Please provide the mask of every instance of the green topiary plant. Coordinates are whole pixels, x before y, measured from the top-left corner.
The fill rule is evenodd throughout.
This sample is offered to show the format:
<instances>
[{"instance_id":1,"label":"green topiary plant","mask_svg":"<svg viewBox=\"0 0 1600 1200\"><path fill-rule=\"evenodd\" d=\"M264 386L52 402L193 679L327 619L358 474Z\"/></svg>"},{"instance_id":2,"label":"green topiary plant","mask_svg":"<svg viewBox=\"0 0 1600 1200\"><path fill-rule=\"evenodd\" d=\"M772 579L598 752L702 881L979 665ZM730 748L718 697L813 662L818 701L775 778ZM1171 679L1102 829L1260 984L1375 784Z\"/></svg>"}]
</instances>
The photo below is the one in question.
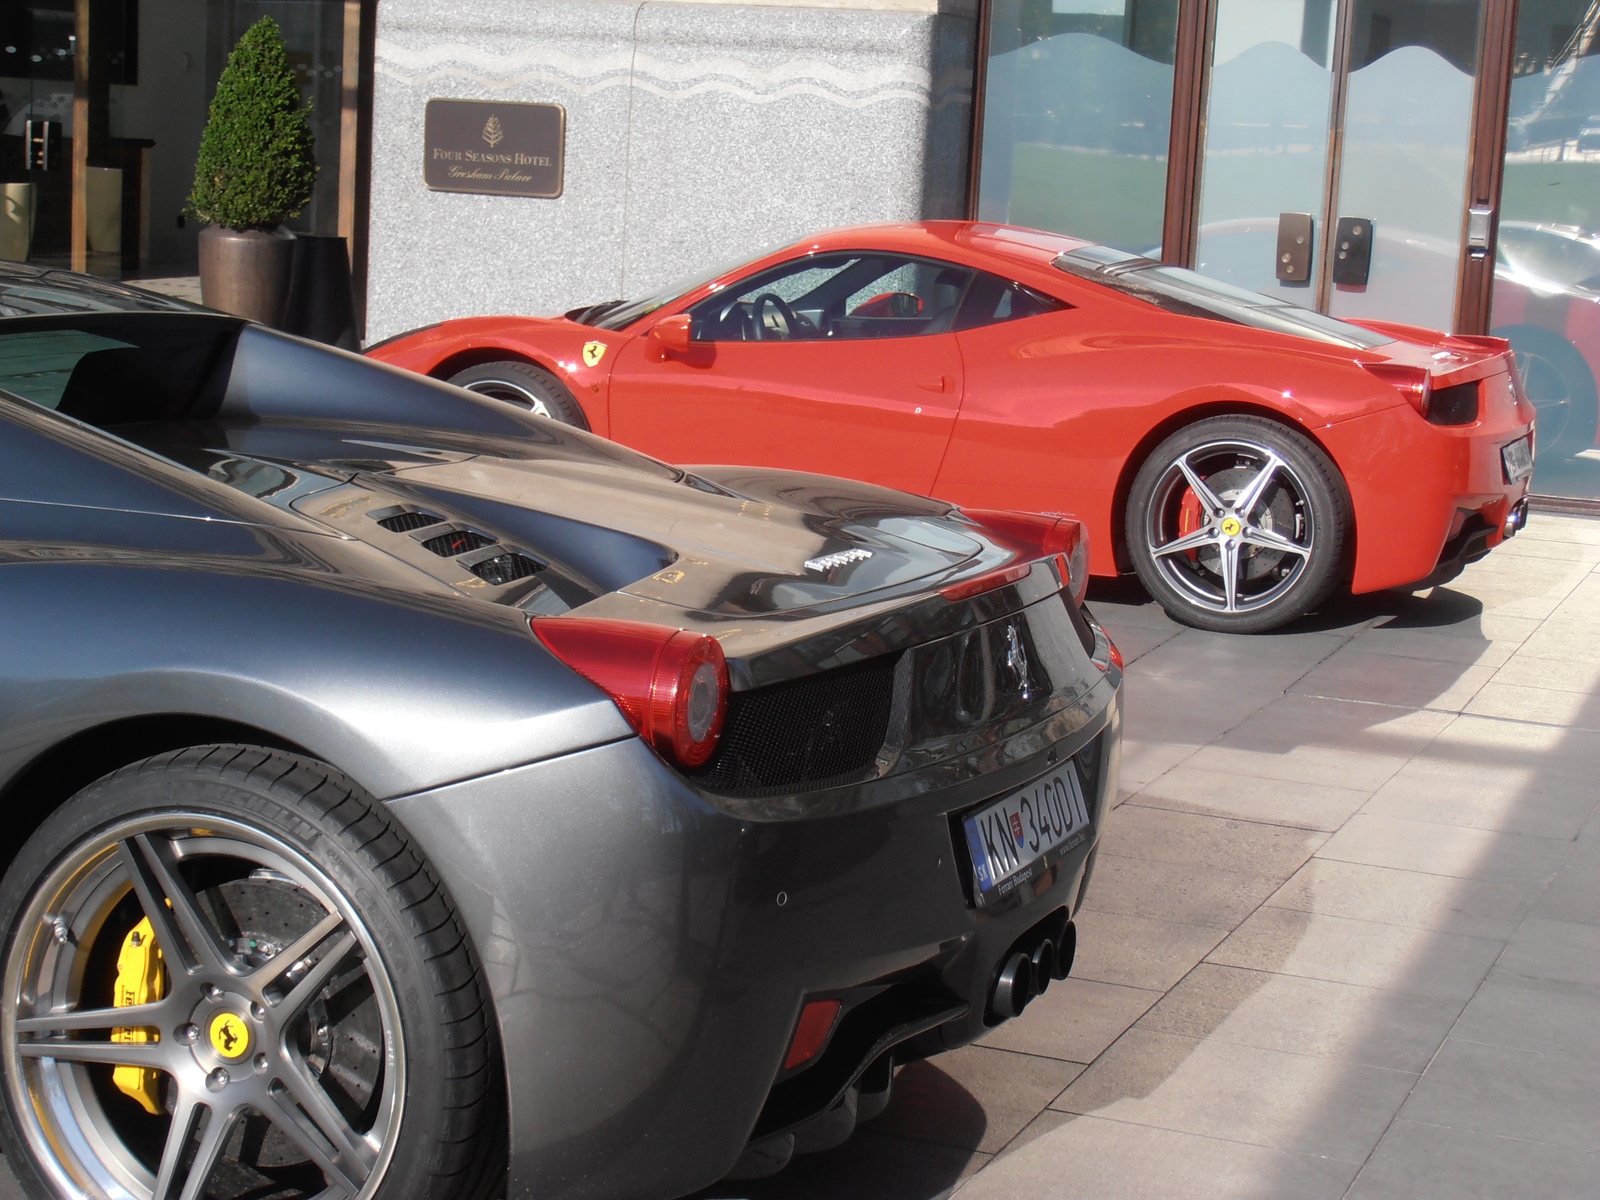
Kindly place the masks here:
<instances>
[{"instance_id":1,"label":"green topiary plant","mask_svg":"<svg viewBox=\"0 0 1600 1200\"><path fill-rule=\"evenodd\" d=\"M271 229L298 214L311 197L317 170L314 154L314 137L308 123L309 104L302 104L278 25L271 17L262 17L241 37L219 79L200 146L194 184L188 203L190 212L204 222L239 229Z\"/></svg>"}]
</instances>

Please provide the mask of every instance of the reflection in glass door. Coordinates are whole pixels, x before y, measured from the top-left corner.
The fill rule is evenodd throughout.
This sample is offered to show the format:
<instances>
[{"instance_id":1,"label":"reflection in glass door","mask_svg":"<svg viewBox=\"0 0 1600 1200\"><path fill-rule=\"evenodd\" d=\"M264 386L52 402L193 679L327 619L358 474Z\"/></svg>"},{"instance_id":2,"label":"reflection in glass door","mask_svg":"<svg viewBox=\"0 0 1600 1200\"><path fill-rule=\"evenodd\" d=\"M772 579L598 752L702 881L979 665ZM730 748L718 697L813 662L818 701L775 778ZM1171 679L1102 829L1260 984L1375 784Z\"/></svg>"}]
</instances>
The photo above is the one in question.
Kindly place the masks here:
<instances>
[{"instance_id":1,"label":"reflection in glass door","mask_svg":"<svg viewBox=\"0 0 1600 1200\"><path fill-rule=\"evenodd\" d=\"M1386 319L1442 329L1452 325L1463 231L1478 33L1483 0L1217 0L1199 209L1197 268L1204 273L1340 316Z\"/></svg>"}]
</instances>

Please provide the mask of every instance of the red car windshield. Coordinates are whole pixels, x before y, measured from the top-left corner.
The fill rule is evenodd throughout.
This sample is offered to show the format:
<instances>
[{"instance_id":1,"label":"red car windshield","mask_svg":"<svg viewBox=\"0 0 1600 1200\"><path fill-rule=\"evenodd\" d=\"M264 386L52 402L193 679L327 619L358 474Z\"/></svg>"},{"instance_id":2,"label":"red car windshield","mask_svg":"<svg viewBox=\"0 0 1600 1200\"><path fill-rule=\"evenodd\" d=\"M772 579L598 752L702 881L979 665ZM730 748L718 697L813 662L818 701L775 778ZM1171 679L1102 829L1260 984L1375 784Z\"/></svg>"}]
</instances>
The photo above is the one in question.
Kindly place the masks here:
<instances>
[{"instance_id":1,"label":"red car windshield","mask_svg":"<svg viewBox=\"0 0 1600 1200\"><path fill-rule=\"evenodd\" d=\"M1087 246L1058 255L1053 264L1056 268L1172 312L1304 337L1349 348L1372 349L1392 342L1394 338L1277 299L1213 280L1189 270L1168 266L1141 256L1103 246Z\"/></svg>"},{"instance_id":2,"label":"red car windshield","mask_svg":"<svg viewBox=\"0 0 1600 1200\"><path fill-rule=\"evenodd\" d=\"M674 300L697 290L714 280L732 272L740 265L767 257L782 246L774 246L760 252L720 266L714 271L701 273L685 278L636 300L616 300L572 310L565 314L569 320L601 329L619 331L654 312Z\"/></svg>"}]
</instances>

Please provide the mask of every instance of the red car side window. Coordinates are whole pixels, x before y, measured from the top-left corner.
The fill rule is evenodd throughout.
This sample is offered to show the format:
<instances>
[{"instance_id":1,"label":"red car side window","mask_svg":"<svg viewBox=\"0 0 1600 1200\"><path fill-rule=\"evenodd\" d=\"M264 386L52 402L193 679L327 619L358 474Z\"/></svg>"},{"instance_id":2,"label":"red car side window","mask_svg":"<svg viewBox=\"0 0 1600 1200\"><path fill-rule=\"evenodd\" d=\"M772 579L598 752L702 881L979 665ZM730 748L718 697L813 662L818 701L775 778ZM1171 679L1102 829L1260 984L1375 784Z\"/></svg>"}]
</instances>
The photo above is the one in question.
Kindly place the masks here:
<instances>
[{"instance_id":1,"label":"red car side window","mask_svg":"<svg viewBox=\"0 0 1600 1200\"><path fill-rule=\"evenodd\" d=\"M1068 303L1041 294L1020 284L986 272L980 272L968 292L955 323L955 330L967 330L1070 308Z\"/></svg>"}]
</instances>

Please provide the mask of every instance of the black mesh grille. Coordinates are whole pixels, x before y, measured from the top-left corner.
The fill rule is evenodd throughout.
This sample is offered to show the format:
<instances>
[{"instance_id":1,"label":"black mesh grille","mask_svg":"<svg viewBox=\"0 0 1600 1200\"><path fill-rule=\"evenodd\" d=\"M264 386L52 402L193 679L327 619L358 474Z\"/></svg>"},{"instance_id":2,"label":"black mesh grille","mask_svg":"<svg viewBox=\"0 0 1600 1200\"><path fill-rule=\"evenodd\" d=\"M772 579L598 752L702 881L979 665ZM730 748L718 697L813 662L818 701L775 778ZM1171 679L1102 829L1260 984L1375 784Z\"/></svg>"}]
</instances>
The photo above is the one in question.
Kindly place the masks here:
<instances>
[{"instance_id":1,"label":"black mesh grille","mask_svg":"<svg viewBox=\"0 0 1600 1200\"><path fill-rule=\"evenodd\" d=\"M498 586L532 576L543 568L541 564L521 553L508 552L472 565L469 569L480 578L491 584Z\"/></svg>"},{"instance_id":2,"label":"black mesh grille","mask_svg":"<svg viewBox=\"0 0 1600 1200\"><path fill-rule=\"evenodd\" d=\"M406 511L380 519L378 523L381 527L391 532L402 533L439 523L444 518L431 513L420 511Z\"/></svg>"},{"instance_id":3,"label":"black mesh grille","mask_svg":"<svg viewBox=\"0 0 1600 1200\"><path fill-rule=\"evenodd\" d=\"M443 557L453 557L494 543L494 539L470 530L453 530L421 542L423 547L436 555Z\"/></svg>"},{"instance_id":4,"label":"black mesh grille","mask_svg":"<svg viewBox=\"0 0 1600 1200\"><path fill-rule=\"evenodd\" d=\"M729 795L752 796L786 793L848 783L862 776L873 764L888 732L897 655L884 655L862 664L731 695L722 738L707 767L696 775L696 782L708 791Z\"/></svg>"}]
</instances>

